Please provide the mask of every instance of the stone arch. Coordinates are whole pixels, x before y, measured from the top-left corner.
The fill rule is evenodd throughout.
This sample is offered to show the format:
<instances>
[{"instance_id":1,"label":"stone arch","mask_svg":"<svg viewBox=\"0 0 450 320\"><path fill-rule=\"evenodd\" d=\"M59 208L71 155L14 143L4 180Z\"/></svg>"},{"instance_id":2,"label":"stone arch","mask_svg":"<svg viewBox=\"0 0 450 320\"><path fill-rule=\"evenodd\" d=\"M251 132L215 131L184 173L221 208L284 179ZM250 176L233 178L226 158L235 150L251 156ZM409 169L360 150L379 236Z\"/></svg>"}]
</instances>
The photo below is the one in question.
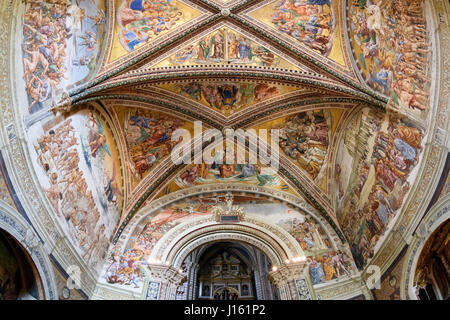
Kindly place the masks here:
<instances>
[{"instance_id":1,"label":"stone arch","mask_svg":"<svg viewBox=\"0 0 450 320\"><path fill-rule=\"evenodd\" d=\"M40 278L44 295L43 299L50 300L58 300L58 293L52 266L44 245L31 225L15 210L10 207L0 199L0 229L5 231L20 244L25 252L29 255Z\"/></svg>"},{"instance_id":2,"label":"stone arch","mask_svg":"<svg viewBox=\"0 0 450 320\"><path fill-rule=\"evenodd\" d=\"M233 248L229 251L233 254L237 256L243 261L249 264L255 264L256 262L256 258L255 253L251 251L252 247L246 244L242 244L242 247L247 249L248 253L249 253L249 257L244 256L242 253L235 248ZM200 248L196 254L195 259L196 262L200 261L199 260L202 256L212 245L205 245Z\"/></svg>"},{"instance_id":3,"label":"stone arch","mask_svg":"<svg viewBox=\"0 0 450 320\"><path fill-rule=\"evenodd\" d=\"M174 243L171 243L172 246L168 248L164 252L163 258L166 263L169 263L177 269L189 254L197 247L210 243L229 240L242 242L259 248L267 255L273 265L277 265L281 264L290 257L293 253L286 252L277 241L269 237L261 231L245 226L240 225L238 226L228 225L222 226L213 225L188 231L183 237Z\"/></svg>"},{"instance_id":4,"label":"stone arch","mask_svg":"<svg viewBox=\"0 0 450 320\"><path fill-rule=\"evenodd\" d=\"M411 242L405 256L405 263L403 267L400 287L401 299L417 300L414 290L414 278L418 261L424 247L427 241L433 233L435 231L446 221L450 218L450 194L449 194L437 203L427 214L418 226L414 234Z\"/></svg>"}]
</instances>

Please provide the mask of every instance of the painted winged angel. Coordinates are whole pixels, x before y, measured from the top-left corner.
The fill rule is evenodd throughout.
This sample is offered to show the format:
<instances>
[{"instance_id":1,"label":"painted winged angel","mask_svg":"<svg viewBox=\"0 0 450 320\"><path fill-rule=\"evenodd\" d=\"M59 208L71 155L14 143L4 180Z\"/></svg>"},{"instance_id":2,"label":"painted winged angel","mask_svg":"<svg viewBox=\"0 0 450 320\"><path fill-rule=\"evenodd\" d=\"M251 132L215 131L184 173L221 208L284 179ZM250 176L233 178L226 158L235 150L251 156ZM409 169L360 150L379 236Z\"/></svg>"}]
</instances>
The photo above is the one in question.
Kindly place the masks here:
<instances>
[{"instance_id":1,"label":"painted winged angel","mask_svg":"<svg viewBox=\"0 0 450 320\"><path fill-rule=\"evenodd\" d=\"M116 180L116 175L117 177L116 171L116 167L113 163L113 170L111 178L109 179L107 183L104 187L105 196L106 196L108 201L111 202L116 202L116 195L123 196L123 194L120 190L118 186L118 182Z\"/></svg>"},{"instance_id":2,"label":"painted winged angel","mask_svg":"<svg viewBox=\"0 0 450 320\"><path fill-rule=\"evenodd\" d=\"M98 130L92 129L90 129L89 134L89 146L91 151L90 156L94 157L95 158L97 154L98 151L103 150L111 157L111 153L108 146L106 142L107 142L106 136L104 133L104 129L103 125L99 119L98 118L95 120L97 125Z\"/></svg>"}]
</instances>

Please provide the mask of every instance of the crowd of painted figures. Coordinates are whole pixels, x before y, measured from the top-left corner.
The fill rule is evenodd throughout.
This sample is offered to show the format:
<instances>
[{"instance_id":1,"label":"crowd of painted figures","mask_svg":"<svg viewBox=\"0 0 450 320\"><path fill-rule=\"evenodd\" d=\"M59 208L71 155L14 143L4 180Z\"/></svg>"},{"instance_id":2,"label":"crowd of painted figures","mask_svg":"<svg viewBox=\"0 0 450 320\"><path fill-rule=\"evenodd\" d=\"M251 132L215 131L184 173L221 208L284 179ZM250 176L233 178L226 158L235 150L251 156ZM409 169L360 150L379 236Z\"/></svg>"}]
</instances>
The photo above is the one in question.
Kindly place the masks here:
<instances>
[{"instance_id":1,"label":"crowd of painted figures","mask_svg":"<svg viewBox=\"0 0 450 320\"><path fill-rule=\"evenodd\" d=\"M312 282L314 285L346 276L351 276L353 272L352 260L341 250L331 250L332 246L329 238L318 224L311 218L302 219L294 218L280 220L277 225L289 232L297 241L307 256L307 262Z\"/></svg>"},{"instance_id":2,"label":"crowd of painted figures","mask_svg":"<svg viewBox=\"0 0 450 320\"><path fill-rule=\"evenodd\" d=\"M311 279L313 285L319 284L328 281L338 279L344 276L352 276L353 272L352 265L352 260L341 250L330 250L325 253L307 257L307 263L309 267L309 272Z\"/></svg>"},{"instance_id":3,"label":"crowd of painted figures","mask_svg":"<svg viewBox=\"0 0 450 320\"><path fill-rule=\"evenodd\" d=\"M318 112L303 112L288 118L285 124L278 127L280 130L280 146L284 153L294 160L314 179L317 177L326 159L329 141L329 127L324 111Z\"/></svg>"},{"instance_id":4,"label":"crowd of painted figures","mask_svg":"<svg viewBox=\"0 0 450 320\"><path fill-rule=\"evenodd\" d=\"M269 67L276 67L280 60L269 50L255 43L246 37L229 29L224 29L213 33L202 38L193 44L183 49L170 58L171 62L178 65L191 62L198 63L221 63L254 64Z\"/></svg>"},{"instance_id":5,"label":"crowd of painted figures","mask_svg":"<svg viewBox=\"0 0 450 320\"><path fill-rule=\"evenodd\" d=\"M100 213L95 202L93 193L88 187L83 173L79 166L80 159L77 147L79 140L71 123L73 119L68 119L61 125L38 138L38 144L34 146L38 156L38 161L48 178L51 187L44 190L58 217L67 223L71 235L83 252L82 256L88 263L93 256L95 252L102 252L108 245L108 241L105 235L105 227L100 218ZM96 150L105 142L102 138L90 140L91 154L95 154ZM100 134L92 134L99 137L103 136Z\"/></svg>"},{"instance_id":6,"label":"crowd of painted figures","mask_svg":"<svg viewBox=\"0 0 450 320\"><path fill-rule=\"evenodd\" d=\"M278 61L275 55L267 49L253 42L249 39L244 36L234 32L227 32L228 50L228 59L235 63L249 63L253 62L258 64L262 66L273 67L277 65Z\"/></svg>"},{"instance_id":7,"label":"crowd of painted figures","mask_svg":"<svg viewBox=\"0 0 450 320\"><path fill-rule=\"evenodd\" d=\"M424 0L402 0L398 1L382 0L353 0L353 7L351 12L355 35L362 51L361 56L357 57L368 74L368 82L375 89L389 95L393 94L396 102L404 107L422 110L428 110L430 78L427 74L428 70L428 58L431 52L431 45L428 39L427 24L424 14Z\"/></svg>"},{"instance_id":8,"label":"crowd of painted figures","mask_svg":"<svg viewBox=\"0 0 450 320\"><path fill-rule=\"evenodd\" d=\"M123 0L118 10L118 23L120 27L120 37L123 47L129 51L133 51L136 47L153 39L162 32L170 30L181 21L183 13L177 5L176 0L159 0L155 1L145 0L130 0L132 1Z\"/></svg>"},{"instance_id":9,"label":"crowd of painted figures","mask_svg":"<svg viewBox=\"0 0 450 320\"><path fill-rule=\"evenodd\" d=\"M24 78L29 99L29 113L34 113L42 108L41 103L57 95L62 82L68 80L68 45L67 40L72 38L79 53L74 53L71 61L74 66L86 66L90 70L94 68L95 60L94 52L97 48L97 33L96 26L104 23L104 14L99 9L96 15L92 12L88 12L83 8L69 0L24 0L26 7L26 11L23 17L23 42L22 46L23 56ZM91 28L82 29L82 22L90 19Z\"/></svg>"},{"instance_id":10,"label":"crowd of painted figures","mask_svg":"<svg viewBox=\"0 0 450 320\"><path fill-rule=\"evenodd\" d=\"M272 17L272 23L276 26L278 30L291 36L300 41L311 49L319 51L323 55L328 55L332 47L335 21L332 5L331 4L332 0L281 0L276 8L276 12Z\"/></svg>"},{"instance_id":11,"label":"crowd of painted figures","mask_svg":"<svg viewBox=\"0 0 450 320\"><path fill-rule=\"evenodd\" d=\"M204 99L210 107L221 112L232 111L237 111L253 103L258 103L279 94L278 88L265 83L242 83L236 84L192 83L179 86L181 93L199 102Z\"/></svg>"},{"instance_id":12,"label":"crowd of painted figures","mask_svg":"<svg viewBox=\"0 0 450 320\"><path fill-rule=\"evenodd\" d=\"M399 120L390 120L387 131L382 131L380 127L383 118L374 117L371 121L372 131L375 136L375 141L371 155L365 154L363 158L359 163L351 185L353 189L345 200L349 205L342 225L344 233L351 245L351 250L358 268L363 268L374 254L374 248L387 229L388 225L401 207L405 197L411 187L407 180L413 168L417 165L423 136L422 131ZM369 189L367 201L360 200Z\"/></svg>"},{"instance_id":13,"label":"crowd of painted figures","mask_svg":"<svg viewBox=\"0 0 450 320\"><path fill-rule=\"evenodd\" d=\"M157 242L171 229L180 223L180 220L190 215L200 213L208 214L211 207L210 205L200 204L195 206L188 206L184 208L171 208L167 209L161 214L153 218L148 222L144 221L142 231L134 233L126 250L121 254L113 255L110 260L110 265L106 268L105 278L108 283L114 284L133 285L138 289L139 283L143 276L143 268L148 265L148 259Z\"/></svg>"},{"instance_id":14,"label":"crowd of painted figures","mask_svg":"<svg viewBox=\"0 0 450 320\"><path fill-rule=\"evenodd\" d=\"M84 158L89 169L95 179L103 183L103 188L99 188L99 193L104 193L107 204L112 207L116 212L121 204L120 200L123 196L120 186L121 182L117 174L117 168L112 157L111 151L109 147L105 133L105 129L102 122L93 112L89 112L88 119L85 126L88 130L87 145L82 141L81 145ZM113 166L110 171L106 170L105 166Z\"/></svg>"},{"instance_id":15,"label":"crowd of painted figures","mask_svg":"<svg viewBox=\"0 0 450 320\"><path fill-rule=\"evenodd\" d=\"M280 182L279 178L274 174L265 173L264 168L260 165L247 163L249 164L227 164L225 159L223 159L221 164L214 162L210 165L204 163L193 166L182 173L177 180L181 186L190 186L204 183L225 182L242 182L247 181L256 183L260 186L274 185L278 185Z\"/></svg>"},{"instance_id":16,"label":"crowd of painted figures","mask_svg":"<svg viewBox=\"0 0 450 320\"><path fill-rule=\"evenodd\" d=\"M23 33L24 37L23 51L24 77L28 94L31 100L29 107L30 114L35 104L47 100L52 94L56 92L58 86L66 71L65 63L66 51L66 40L70 35L68 32L67 24L72 22L74 24L84 15L84 11L78 10L65 0L33 1L27 0L26 3L29 7L24 15ZM70 8L74 12L69 12Z\"/></svg>"},{"instance_id":17,"label":"crowd of painted figures","mask_svg":"<svg viewBox=\"0 0 450 320\"><path fill-rule=\"evenodd\" d=\"M144 174L150 170L160 159L170 154L174 146L182 141L182 136L177 142L171 139L173 132L183 125L183 121L166 115L155 115L148 111L138 111L129 115L126 127L126 136L130 157L134 165L131 169L134 175L138 178L142 178Z\"/></svg>"},{"instance_id":18,"label":"crowd of painted figures","mask_svg":"<svg viewBox=\"0 0 450 320\"><path fill-rule=\"evenodd\" d=\"M110 260L107 269L105 276L106 281L111 284L134 285L135 289L140 287L139 283L143 276L143 268L148 264L143 258L142 252L138 250L128 249L121 255L113 255Z\"/></svg>"},{"instance_id":19,"label":"crowd of painted figures","mask_svg":"<svg viewBox=\"0 0 450 320\"><path fill-rule=\"evenodd\" d=\"M215 202L204 199L197 202L189 203L166 209L154 217L148 217L138 226L131 237L126 250L120 254L114 254L111 258L109 264L106 268L104 276L107 282L113 284L132 285L136 288L140 288L140 283L145 276L145 269L148 265L151 254L159 240L172 229L187 218L204 215L209 215ZM289 232L297 240L307 256L307 260L313 284L317 284L347 276L351 276L354 272L352 261L343 250L331 250L332 245L328 237L318 224L311 218L291 218L278 221L277 225Z\"/></svg>"},{"instance_id":20,"label":"crowd of painted figures","mask_svg":"<svg viewBox=\"0 0 450 320\"><path fill-rule=\"evenodd\" d=\"M304 251L311 252L319 250L323 250L331 247L331 242L323 231L320 226L318 226L314 220L310 218L307 218L303 221L297 218L291 218L287 219L284 219L278 222L278 226L279 226L289 232L297 241L301 247Z\"/></svg>"}]
</instances>

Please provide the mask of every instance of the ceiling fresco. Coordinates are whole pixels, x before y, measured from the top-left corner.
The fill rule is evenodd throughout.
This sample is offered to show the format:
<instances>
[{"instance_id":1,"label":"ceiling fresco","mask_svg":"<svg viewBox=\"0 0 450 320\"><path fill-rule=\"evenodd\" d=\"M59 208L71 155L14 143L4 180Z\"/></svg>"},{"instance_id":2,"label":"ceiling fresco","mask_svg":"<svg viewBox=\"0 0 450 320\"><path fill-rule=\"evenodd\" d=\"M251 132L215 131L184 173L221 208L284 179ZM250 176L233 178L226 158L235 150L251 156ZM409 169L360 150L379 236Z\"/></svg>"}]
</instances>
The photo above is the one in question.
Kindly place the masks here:
<instances>
[{"instance_id":1,"label":"ceiling fresco","mask_svg":"<svg viewBox=\"0 0 450 320\"><path fill-rule=\"evenodd\" d=\"M227 116L256 104L261 103L273 98L281 98L287 94L295 91L302 92L306 90L291 86L285 86L277 84L252 82L235 82L225 81L221 82L211 81L205 82L194 82L178 84L163 84L158 86L169 91L178 93L198 103L200 103L210 108Z\"/></svg>"},{"instance_id":2,"label":"ceiling fresco","mask_svg":"<svg viewBox=\"0 0 450 320\"><path fill-rule=\"evenodd\" d=\"M196 165L190 166L184 170L172 181L165 187L161 191L154 199L156 199L179 190L186 189L195 186L215 184L221 184L225 185L231 183L239 183L269 188L286 192L298 196L300 195L290 186L271 168L260 164L253 164L249 163L245 164L237 164L227 165L224 160L224 164L208 164L204 163Z\"/></svg>"},{"instance_id":3,"label":"ceiling fresco","mask_svg":"<svg viewBox=\"0 0 450 320\"><path fill-rule=\"evenodd\" d=\"M174 54L160 62L156 62L148 65L147 68L157 68L170 66L195 65L213 65L222 64L226 65L255 66L267 67L294 70L302 70L300 66L291 58L283 58L272 49L252 39L253 37L249 35L245 35L241 32L234 29L229 26L224 26L198 39L182 49L177 48L177 50Z\"/></svg>"},{"instance_id":4,"label":"ceiling fresco","mask_svg":"<svg viewBox=\"0 0 450 320\"><path fill-rule=\"evenodd\" d=\"M275 36L280 37L292 45L299 46L302 50L311 51L336 63L335 67L349 71L351 70L349 59L346 56L345 48L343 42L343 32L347 28L340 22L343 21L341 14L342 6L341 1L331 0L268 0L245 11L245 15L252 21L265 29L270 31Z\"/></svg>"},{"instance_id":5,"label":"ceiling fresco","mask_svg":"<svg viewBox=\"0 0 450 320\"><path fill-rule=\"evenodd\" d=\"M423 118L429 109L430 67L429 61L432 53L431 43L429 37L423 2L419 1L414 2L403 0L394 2L386 0L372 1L366 1L348 0L348 22L349 36L352 46L352 51L361 76L370 87L382 93L393 97L395 103L398 107L412 112L417 116Z\"/></svg>"},{"instance_id":6,"label":"ceiling fresco","mask_svg":"<svg viewBox=\"0 0 450 320\"><path fill-rule=\"evenodd\" d=\"M123 208L124 194L121 162L117 145L105 115L97 112L92 108L64 117L59 117L46 122L36 124L29 129L29 138L28 143L32 158L32 162L40 181L42 189L62 226L65 230L82 258L95 270L100 266L102 258L108 246L109 239L114 231L119 220Z\"/></svg>"},{"instance_id":7,"label":"ceiling fresco","mask_svg":"<svg viewBox=\"0 0 450 320\"><path fill-rule=\"evenodd\" d=\"M303 1L285 0L279 1L277 0L252 12L251 16L256 17L266 24L291 37L309 48L318 52L325 56L329 56L332 50L334 42L334 34L337 22L336 15L336 9L332 4L332 0Z\"/></svg>"},{"instance_id":8,"label":"ceiling fresco","mask_svg":"<svg viewBox=\"0 0 450 320\"><path fill-rule=\"evenodd\" d=\"M197 188L239 186L288 195L311 206L337 236L331 240L312 217L269 199L235 196L235 203L243 206L247 212L283 229L292 236L308 259L310 276L314 285L342 279L368 266L399 218L415 185L428 136L431 114L433 44L429 34L430 25L421 1L349 0L272 0L250 1L220 0L65 0L21 0L17 7L21 15L15 23L18 41L12 51L16 55L14 82L25 155L30 161L30 170L44 205L82 261L105 283L142 288L142 269L157 242L169 231L191 218L211 215L211 207L223 200L218 195L193 198L169 205L142 220L127 243L127 249L106 257L131 221L155 201ZM183 144L191 146L195 142L173 134L181 128L194 137L194 121L203 121L202 133L211 128L222 134L227 129L279 130L280 166L278 172L263 163L219 163L227 153L215 153L213 163L174 163L171 153ZM0 198L11 204L11 198L0 174ZM330 261L338 255L343 263L339 268L329 268ZM335 239L348 244L348 252L339 252ZM126 261L130 269L122 270Z\"/></svg>"},{"instance_id":9,"label":"ceiling fresco","mask_svg":"<svg viewBox=\"0 0 450 320\"><path fill-rule=\"evenodd\" d=\"M341 141L335 166L337 191L336 203L338 220L350 244L358 268L364 268L379 248L380 241L387 233L411 188L412 183L423 147L424 132L406 119L397 119L385 114L376 113L366 107L352 117Z\"/></svg>"},{"instance_id":10,"label":"ceiling fresco","mask_svg":"<svg viewBox=\"0 0 450 320\"><path fill-rule=\"evenodd\" d=\"M176 144L183 142L181 140L172 141L172 133L178 129L185 129L194 134L193 123L168 114L155 111L135 108L122 108L117 111L118 118L122 126L127 148L127 154L129 159L127 165L130 175L131 188L135 188L140 181L147 176L149 172L157 166L159 162L168 157Z\"/></svg>"},{"instance_id":11,"label":"ceiling fresco","mask_svg":"<svg viewBox=\"0 0 450 320\"><path fill-rule=\"evenodd\" d=\"M139 48L172 31L172 32L184 24L200 16L202 13L180 0L163 0L159 1L137 0L115 0L114 4L116 9L116 21L114 29L114 38L110 57L108 61L113 61Z\"/></svg>"},{"instance_id":12,"label":"ceiling fresco","mask_svg":"<svg viewBox=\"0 0 450 320\"><path fill-rule=\"evenodd\" d=\"M21 36L22 40L21 50L24 86L27 98L27 111L30 115L49 106L51 100L58 97L63 90L75 87L94 77L97 69L103 42L106 33L105 8L105 0L77 1L33 1L25 0L23 4L23 18L20 23L22 30Z\"/></svg>"},{"instance_id":13,"label":"ceiling fresco","mask_svg":"<svg viewBox=\"0 0 450 320\"><path fill-rule=\"evenodd\" d=\"M263 129L280 129L279 147L285 156L299 167L312 180L325 192L327 191L328 175L328 166L330 162L329 155L329 147L336 131L337 126L344 111L339 109L321 110L318 109L313 111L303 112L281 118L256 126L254 129L258 130Z\"/></svg>"}]
</instances>

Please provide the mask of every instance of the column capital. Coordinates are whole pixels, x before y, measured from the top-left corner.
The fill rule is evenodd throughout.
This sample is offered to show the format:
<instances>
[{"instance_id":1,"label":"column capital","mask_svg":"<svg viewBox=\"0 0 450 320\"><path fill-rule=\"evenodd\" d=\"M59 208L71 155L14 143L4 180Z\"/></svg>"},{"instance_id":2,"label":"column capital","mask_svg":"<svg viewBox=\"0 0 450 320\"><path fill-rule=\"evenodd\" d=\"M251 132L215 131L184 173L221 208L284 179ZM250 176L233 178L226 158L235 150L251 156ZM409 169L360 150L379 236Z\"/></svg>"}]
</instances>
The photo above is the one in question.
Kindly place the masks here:
<instances>
[{"instance_id":1,"label":"column capital","mask_svg":"<svg viewBox=\"0 0 450 320\"><path fill-rule=\"evenodd\" d=\"M279 267L269 273L269 278L274 284L278 286L287 284L290 281L301 278L306 267L307 267L307 263L303 260L302 262L296 263L285 264Z\"/></svg>"},{"instance_id":2,"label":"column capital","mask_svg":"<svg viewBox=\"0 0 450 320\"><path fill-rule=\"evenodd\" d=\"M151 276L157 280L163 282L173 285L180 286L186 281L186 277L183 273L176 269L171 266L162 265L158 264L149 264L148 267Z\"/></svg>"}]
</instances>

